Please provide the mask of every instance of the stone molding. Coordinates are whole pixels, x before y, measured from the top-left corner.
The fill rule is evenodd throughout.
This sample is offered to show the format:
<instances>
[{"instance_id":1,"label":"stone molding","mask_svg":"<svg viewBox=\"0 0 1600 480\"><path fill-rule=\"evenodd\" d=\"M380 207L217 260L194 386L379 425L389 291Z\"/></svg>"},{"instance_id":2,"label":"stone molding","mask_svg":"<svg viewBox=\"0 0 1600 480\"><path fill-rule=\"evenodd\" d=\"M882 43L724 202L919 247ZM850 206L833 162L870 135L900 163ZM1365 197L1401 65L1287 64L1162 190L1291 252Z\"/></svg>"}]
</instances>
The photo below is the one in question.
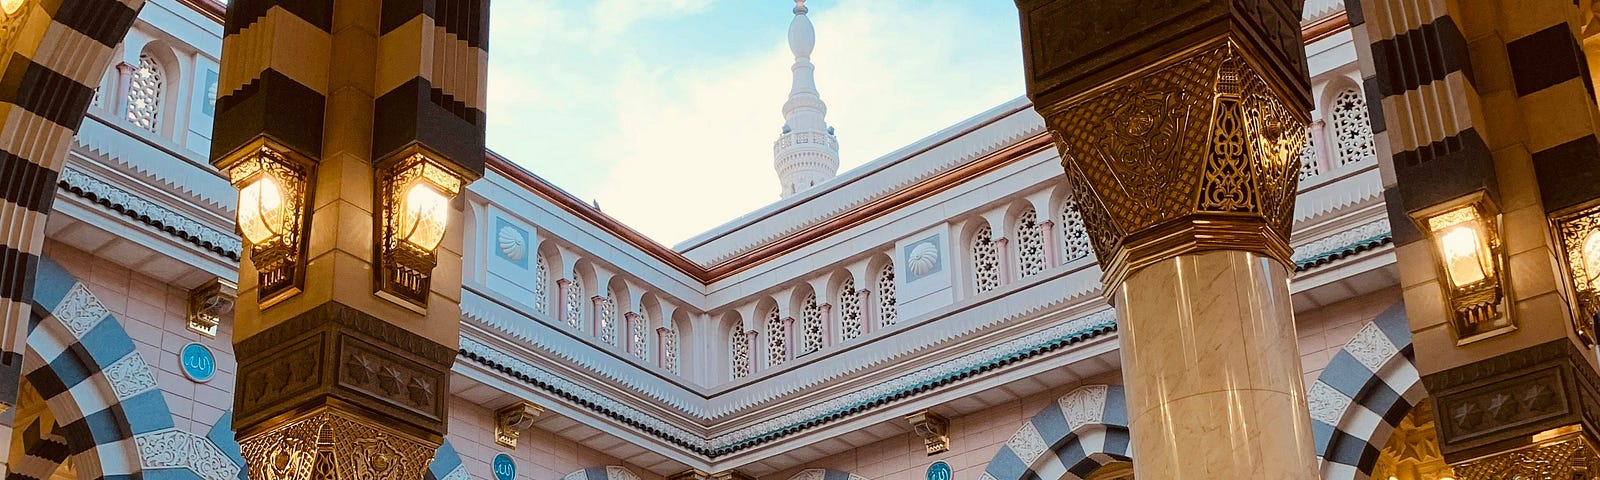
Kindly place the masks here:
<instances>
[{"instance_id":1,"label":"stone molding","mask_svg":"<svg viewBox=\"0 0 1600 480\"><path fill-rule=\"evenodd\" d=\"M144 224L167 233L207 251L235 262L241 258L242 242L238 236L214 228L167 207L104 181L76 169L68 167L63 170L57 185L63 190L122 214Z\"/></svg>"},{"instance_id":2,"label":"stone molding","mask_svg":"<svg viewBox=\"0 0 1600 480\"><path fill-rule=\"evenodd\" d=\"M1115 312L1107 308L1039 331L852 392L725 433L704 437L653 416L467 336L462 337L461 354L468 359L499 371L607 417L630 425L651 436L657 437L712 459L734 453L850 416L861 414L892 401L919 394L1039 355L1060 349L1115 330ZM700 417L699 422L710 422L710 418Z\"/></svg>"},{"instance_id":3,"label":"stone molding","mask_svg":"<svg viewBox=\"0 0 1600 480\"><path fill-rule=\"evenodd\" d=\"M1447 460L1457 462L1526 447L1534 435L1554 429L1577 426L1591 443L1600 419L1600 377L1588 363L1581 351L1567 338L1555 340L1458 367L1423 376L1422 380L1435 401L1439 419L1440 445Z\"/></svg>"},{"instance_id":4,"label":"stone molding","mask_svg":"<svg viewBox=\"0 0 1600 480\"><path fill-rule=\"evenodd\" d=\"M235 424L241 431L276 415L341 401L404 421L411 428L437 435L444 434L445 412L449 394L448 382L454 357L451 349L353 308L331 301L234 344L239 366Z\"/></svg>"}]
</instances>

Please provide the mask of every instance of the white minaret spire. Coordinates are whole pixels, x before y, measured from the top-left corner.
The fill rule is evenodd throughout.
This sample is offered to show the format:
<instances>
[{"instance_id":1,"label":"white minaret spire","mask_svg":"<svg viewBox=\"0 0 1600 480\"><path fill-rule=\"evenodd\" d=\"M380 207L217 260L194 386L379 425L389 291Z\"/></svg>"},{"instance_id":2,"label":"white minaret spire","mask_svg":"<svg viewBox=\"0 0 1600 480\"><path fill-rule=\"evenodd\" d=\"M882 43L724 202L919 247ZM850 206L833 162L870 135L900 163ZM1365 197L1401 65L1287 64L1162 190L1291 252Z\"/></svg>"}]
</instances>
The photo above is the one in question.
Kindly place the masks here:
<instances>
[{"instance_id":1,"label":"white minaret spire","mask_svg":"<svg viewBox=\"0 0 1600 480\"><path fill-rule=\"evenodd\" d=\"M791 91L788 99L783 106L785 122L780 136L774 145L774 165L781 183L783 197L787 197L835 177L839 166L838 144L831 127L827 125L825 118L827 109L816 88L813 73L815 68L809 59L815 44L815 32L806 14L805 0L796 0L795 16L791 23L788 36L789 46L795 58Z\"/></svg>"}]
</instances>

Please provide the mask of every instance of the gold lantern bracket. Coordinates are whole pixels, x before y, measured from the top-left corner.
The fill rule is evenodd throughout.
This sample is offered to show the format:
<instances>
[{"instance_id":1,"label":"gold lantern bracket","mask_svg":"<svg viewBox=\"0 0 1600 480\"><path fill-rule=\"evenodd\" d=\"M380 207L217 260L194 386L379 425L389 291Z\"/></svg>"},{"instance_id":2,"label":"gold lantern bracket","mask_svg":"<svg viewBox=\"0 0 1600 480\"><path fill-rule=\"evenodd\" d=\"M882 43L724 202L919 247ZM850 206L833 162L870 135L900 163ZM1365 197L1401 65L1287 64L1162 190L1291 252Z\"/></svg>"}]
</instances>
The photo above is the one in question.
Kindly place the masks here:
<instances>
[{"instance_id":1,"label":"gold lantern bracket","mask_svg":"<svg viewBox=\"0 0 1600 480\"><path fill-rule=\"evenodd\" d=\"M377 203L381 213L376 216L378 268L374 270L377 276L377 294L420 313L425 312L433 270L437 265L437 251L449 222L450 201L459 194L465 182L461 175L451 170L433 154L419 147L413 147L385 162L381 162Z\"/></svg>"}]
</instances>

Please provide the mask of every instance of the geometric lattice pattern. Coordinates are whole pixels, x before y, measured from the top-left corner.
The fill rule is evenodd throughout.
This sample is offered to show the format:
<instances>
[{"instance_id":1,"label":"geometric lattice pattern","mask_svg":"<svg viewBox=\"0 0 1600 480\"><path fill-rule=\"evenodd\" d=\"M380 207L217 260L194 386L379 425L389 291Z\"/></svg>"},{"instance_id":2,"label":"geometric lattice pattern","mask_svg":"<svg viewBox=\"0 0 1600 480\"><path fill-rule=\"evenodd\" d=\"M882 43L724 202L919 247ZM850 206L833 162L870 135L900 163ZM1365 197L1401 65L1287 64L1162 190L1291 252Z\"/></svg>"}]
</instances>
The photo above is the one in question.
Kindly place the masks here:
<instances>
[{"instance_id":1,"label":"geometric lattice pattern","mask_svg":"<svg viewBox=\"0 0 1600 480\"><path fill-rule=\"evenodd\" d=\"M1000 275L997 249L992 237L992 231L990 227L985 225L976 232L973 237L971 247L973 259L973 267L974 283L977 293L983 293L997 288L1000 284Z\"/></svg>"},{"instance_id":2,"label":"geometric lattice pattern","mask_svg":"<svg viewBox=\"0 0 1600 480\"><path fill-rule=\"evenodd\" d=\"M879 325L885 327L895 324L897 320L897 313L895 283L895 277L892 264L883 266L877 277L878 303Z\"/></svg>"},{"instance_id":3,"label":"geometric lattice pattern","mask_svg":"<svg viewBox=\"0 0 1600 480\"><path fill-rule=\"evenodd\" d=\"M141 54L138 65L132 75L128 97L127 119L138 127L153 132L158 132L165 76L163 71L157 60L147 54Z\"/></svg>"},{"instance_id":4,"label":"geometric lattice pattern","mask_svg":"<svg viewBox=\"0 0 1600 480\"><path fill-rule=\"evenodd\" d=\"M1023 277L1031 276L1042 272L1046 267L1046 256L1042 232L1038 225L1036 210L1029 208L1016 218L1015 232L1017 240L1018 265L1019 271Z\"/></svg>"},{"instance_id":5,"label":"geometric lattice pattern","mask_svg":"<svg viewBox=\"0 0 1600 480\"><path fill-rule=\"evenodd\" d=\"M1303 181L1318 174L1320 170L1319 158L1316 154L1316 145L1319 141L1308 128L1305 146L1300 157L1301 165L1299 178Z\"/></svg>"},{"instance_id":6,"label":"geometric lattice pattern","mask_svg":"<svg viewBox=\"0 0 1600 480\"><path fill-rule=\"evenodd\" d=\"M648 347L648 336L647 338L649 323L648 319L642 312L633 316L633 319L630 323L629 328L633 354L640 359L646 358Z\"/></svg>"},{"instance_id":7,"label":"geometric lattice pattern","mask_svg":"<svg viewBox=\"0 0 1600 480\"><path fill-rule=\"evenodd\" d=\"M541 253L536 256L536 266L534 292L534 306L537 313L547 313L548 305L547 293L548 289L548 267L545 259Z\"/></svg>"},{"instance_id":8,"label":"geometric lattice pattern","mask_svg":"<svg viewBox=\"0 0 1600 480\"><path fill-rule=\"evenodd\" d=\"M785 361L787 353L786 342L787 333L778 310L775 306L768 311L765 322L767 341L768 366L775 366L780 365Z\"/></svg>"},{"instance_id":9,"label":"geometric lattice pattern","mask_svg":"<svg viewBox=\"0 0 1600 480\"><path fill-rule=\"evenodd\" d=\"M668 370L674 373L679 373L678 350L678 342L676 330L670 329L664 329L661 341L661 345L663 358L663 362Z\"/></svg>"},{"instance_id":10,"label":"geometric lattice pattern","mask_svg":"<svg viewBox=\"0 0 1600 480\"><path fill-rule=\"evenodd\" d=\"M1344 90L1335 97L1331 112L1334 137L1336 141L1339 166L1348 165L1376 156L1372 130L1369 120L1369 115L1366 102L1360 91L1353 87Z\"/></svg>"},{"instance_id":11,"label":"geometric lattice pattern","mask_svg":"<svg viewBox=\"0 0 1600 480\"><path fill-rule=\"evenodd\" d=\"M841 337L845 340L856 338L861 334L862 321L860 316L861 312L858 294L855 288L853 279L847 279L841 284L839 297L836 303L839 314L841 329Z\"/></svg>"},{"instance_id":12,"label":"geometric lattice pattern","mask_svg":"<svg viewBox=\"0 0 1600 480\"><path fill-rule=\"evenodd\" d=\"M822 310L816 301L815 293L807 295L803 304L802 311L804 340L803 347L800 351L801 354L810 353L820 350L823 345L823 320Z\"/></svg>"},{"instance_id":13,"label":"geometric lattice pattern","mask_svg":"<svg viewBox=\"0 0 1600 480\"><path fill-rule=\"evenodd\" d=\"M1064 257L1066 262L1070 262L1088 257L1092 254L1092 248L1088 234L1086 230L1081 212L1075 202L1071 200L1065 200L1063 206L1063 210L1061 214L1063 234Z\"/></svg>"},{"instance_id":14,"label":"geometric lattice pattern","mask_svg":"<svg viewBox=\"0 0 1600 480\"><path fill-rule=\"evenodd\" d=\"M736 324L732 328L729 336L730 340L730 358L732 377L736 379L748 376L752 373L752 358L748 339L741 325Z\"/></svg>"},{"instance_id":15,"label":"geometric lattice pattern","mask_svg":"<svg viewBox=\"0 0 1600 480\"><path fill-rule=\"evenodd\" d=\"M569 327L573 328L580 331L584 330L583 313L584 309L582 304L584 298L583 285L576 272L574 272L568 284L566 293L564 318Z\"/></svg>"},{"instance_id":16,"label":"geometric lattice pattern","mask_svg":"<svg viewBox=\"0 0 1600 480\"><path fill-rule=\"evenodd\" d=\"M601 342L611 345L617 345L617 306L614 291L607 289L606 295L601 302L600 329L597 333Z\"/></svg>"}]
</instances>

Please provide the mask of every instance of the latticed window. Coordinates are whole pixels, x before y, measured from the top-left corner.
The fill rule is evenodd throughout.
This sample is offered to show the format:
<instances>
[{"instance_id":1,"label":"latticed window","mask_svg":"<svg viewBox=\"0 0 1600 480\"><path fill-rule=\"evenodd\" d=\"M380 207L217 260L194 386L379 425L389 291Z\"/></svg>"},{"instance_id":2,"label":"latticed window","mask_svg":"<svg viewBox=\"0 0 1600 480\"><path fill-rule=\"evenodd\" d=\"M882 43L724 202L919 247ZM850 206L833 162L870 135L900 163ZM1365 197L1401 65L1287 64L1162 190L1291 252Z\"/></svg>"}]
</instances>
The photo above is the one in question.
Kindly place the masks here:
<instances>
[{"instance_id":1,"label":"latticed window","mask_svg":"<svg viewBox=\"0 0 1600 480\"><path fill-rule=\"evenodd\" d=\"M639 313L634 318L633 322L629 327L632 346L632 350L635 356L642 359L646 357L648 346L648 331L649 321L644 313Z\"/></svg>"},{"instance_id":2,"label":"latticed window","mask_svg":"<svg viewBox=\"0 0 1600 480\"><path fill-rule=\"evenodd\" d=\"M1041 273L1046 267L1046 254L1044 250L1044 243L1041 229L1037 225L1037 214L1034 209L1030 208L1017 217L1016 232L1019 270L1022 276L1026 277Z\"/></svg>"},{"instance_id":3,"label":"latticed window","mask_svg":"<svg viewBox=\"0 0 1600 480\"><path fill-rule=\"evenodd\" d=\"M606 344L617 345L617 306L615 302L615 293L611 290L607 288L606 295L601 302L601 311L599 339Z\"/></svg>"},{"instance_id":4,"label":"latticed window","mask_svg":"<svg viewBox=\"0 0 1600 480\"><path fill-rule=\"evenodd\" d=\"M815 352L823 347L823 317L821 309L816 300L815 293L807 295L804 301L802 310L803 326L803 353Z\"/></svg>"},{"instance_id":5,"label":"latticed window","mask_svg":"<svg viewBox=\"0 0 1600 480\"><path fill-rule=\"evenodd\" d=\"M1340 166L1358 162L1376 155L1373 137L1366 101L1359 90L1355 88L1347 88L1336 96L1332 110L1334 136L1337 140L1337 157Z\"/></svg>"},{"instance_id":6,"label":"latticed window","mask_svg":"<svg viewBox=\"0 0 1600 480\"><path fill-rule=\"evenodd\" d=\"M1061 216L1065 260L1069 262L1088 257L1092 252L1089 237L1087 233L1081 212L1075 201L1067 200L1064 204Z\"/></svg>"},{"instance_id":7,"label":"latticed window","mask_svg":"<svg viewBox=\"0 0 1600 480\"><path fill-rule=\"evenodd\" d=\"M534 294L534 306L536 311L540 313L547 313L548 309L548 302L547 298L548 288L548 266L544 257L540 253L536 258Z\"/></svg>"},{"instance_id":8,"label":"latticed window","mask_svg":"<svg viewBox=\"0 0 1600 480\"><path fill-rule=\"evenodd\" d=\"M997 249L993 241L991 228L985 225L974 234L971 246L974 264L974 284L978 293L987 292L996 288L1000 285L1000 275Z\"/></svg>"},{"instance_id":9,"label":"latticed window","mask_svg":"<svg viewBox=\"0 0 1600 480\"><path fill-rule=\"evenodd\" d=\"M877 279L877 287L879 295L878 312L880 326L890 326L897 322L896 313L895 278L892 264L883 267L879 272Z\"/></svg>"},{"instance_id":10,"label":"latticed window","mask_svg":"<svg viewBox=\"0 0 1600 480\"><path fill-rule=\"evenodd\" d=\"M777 309L773 308L768 313L766 321L766 329L768 352L768 364L774 366L782 364L786 357L786 338L784 326Z\"/></svg>"},{"instance_id":11,"label":"latticed window","mask_svg":"<svg viewBox=\"0 0 1600 480\"><path fill-rule=\"evenodd\" d=\"M128 104L127 119L139 127L152 132L159 131L159 120L165 76L164 72L158 62L148 54L141 54L138 65L132 74L128 96Z\"/></svg>"},{"instance_id":12,"label":"latticed window","mask_svg":"<svg viewBox=\"0 0 1600 480\"><path fill-rule=\"evenodd\" d=\"M1299 177L1302 181L1318 174L1319 170L1319 160L1315 152L1317 139L1308 128L1306 136L1305 146L1300 157L1301 165Z\"/></svg>"},{"instance_id":13,"label":"latticed window","mask_svg":"<svg viewBox=\"0 0 1600 480\"><path fill-rule=\"evenodd\" d=\"M841 286L840 295L835 307L838 311L841 325L841 337L846 340L860 336L862 324L861 319L861 310L853 278L844 280Z\"/></svg>"},{"instance_id":14,"label":"latticed window","mask_svg":"<svg viewBox=\"0 0 1600 480\"><path fill-rule=\"evenodd\" d=\"M750 375L752 370L752 358L748 338L740 325L735 325L730 333L730 365L733 378L742 378Z\"/></svg>"},{"instance_id":15,"label":"latticed window","mask_svg":"<svg viewBox=\"0 0 1600 480\"><path fill-rule=\"evenodd\" d=\"M668 370L674 373L680 373L678 361L678 340L676 331L671 329L664 329L661 341L661 346L663 358L663 362Z\"/></svg>"},{"instance_id":16,"label":"latticed window","mask_svg":"<svg viewBox=\"0 0 1600 480\"><path fill-rule=\"evenodd\" d=\"M564 319L567 324L571 327L578 330L583 330L584 326L583 321L584 313L583 302L584 298L583 286L578 276L574 274L571 279L566 292Z\"/></svg>"}]
</instances>

